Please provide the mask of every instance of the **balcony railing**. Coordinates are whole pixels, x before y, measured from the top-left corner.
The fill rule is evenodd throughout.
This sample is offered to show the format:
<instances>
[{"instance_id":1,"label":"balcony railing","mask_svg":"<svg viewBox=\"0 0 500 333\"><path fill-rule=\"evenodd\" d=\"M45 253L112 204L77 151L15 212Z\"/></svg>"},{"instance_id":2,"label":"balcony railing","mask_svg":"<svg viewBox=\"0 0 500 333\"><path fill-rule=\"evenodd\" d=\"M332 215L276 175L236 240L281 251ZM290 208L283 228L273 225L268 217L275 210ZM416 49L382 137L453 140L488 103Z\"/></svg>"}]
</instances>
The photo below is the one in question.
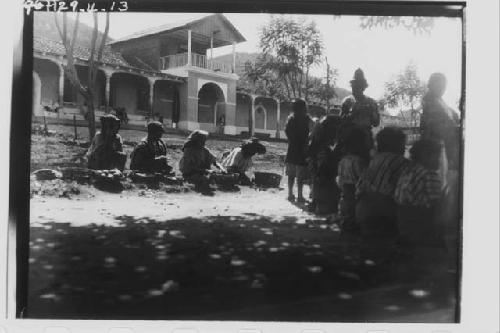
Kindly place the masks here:
<instances>
[{"instance_id":1,"label":"balcony railing","mask_svg":"<svg viewBox=\"0 0 500 333\"><path fill-rule=\"evenodd\" d=\"M191 66L207 69L219 72L232 73L231 67L227 64L215 62L209 59L204 55L193 53L191 53ZM160 70L164 70L176 68L186 66L188 63L188 53L183 53L179 54L165 56L160 58Z\"/></svg>"}]
</instances>

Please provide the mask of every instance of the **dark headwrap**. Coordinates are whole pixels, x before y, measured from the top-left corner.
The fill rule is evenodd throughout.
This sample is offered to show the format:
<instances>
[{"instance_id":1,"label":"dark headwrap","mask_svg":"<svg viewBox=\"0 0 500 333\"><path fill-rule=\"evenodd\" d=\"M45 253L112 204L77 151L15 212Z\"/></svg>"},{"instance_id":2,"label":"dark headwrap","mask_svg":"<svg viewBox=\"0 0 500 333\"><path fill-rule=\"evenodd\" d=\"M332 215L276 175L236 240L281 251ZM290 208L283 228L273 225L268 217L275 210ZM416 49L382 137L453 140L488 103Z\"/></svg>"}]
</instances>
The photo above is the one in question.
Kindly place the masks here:
<instances>
[{"instance_id":1,"label":"dark headwrap","mask_svg":"<svg viewBox=\"0 0 500 333\"><path fill-rule=\"evenodd\" d=\"M120 121L120 120L115 116L111 114L106 114L100 117L100 121L102 126L109 124L113 124L118 123L119 125Z\"/></svg>"},{"instance_id":2,"label":"dark headwrap","mask_svg":"<svg viewBox=\"0 0 500 333\"><path fill-rule=\"evenodd\" d=\"M264 154L266 153L266 147L261 143L260 142L258 138L252 138L243 142L241 146L242 150L245 155Z\"/></svg>"},{"instance_id":3,"label":"dark headwrap","mask_svg":"<svg viewBox=\"0 0 500 333\"><path fill-rule=\"evenodd\" d=\"M183 147L183 149L188 148L192 148L196 147L199 148L203 147L208 136L208 132L201 130L194 130L188 137L186 142Z\"/></svg>"},{"instance_id":4,"label":"dark headwrap","mask_svg":"<svg viewBox=\"0 0 500 333\"><path fill-rule=\"evenodd\" d=\"M161 122L157 121L152 121L147 124L147 128L148 134L157 131L161 131L163 134L165 131Z\"/></svg>"}]
</instances>

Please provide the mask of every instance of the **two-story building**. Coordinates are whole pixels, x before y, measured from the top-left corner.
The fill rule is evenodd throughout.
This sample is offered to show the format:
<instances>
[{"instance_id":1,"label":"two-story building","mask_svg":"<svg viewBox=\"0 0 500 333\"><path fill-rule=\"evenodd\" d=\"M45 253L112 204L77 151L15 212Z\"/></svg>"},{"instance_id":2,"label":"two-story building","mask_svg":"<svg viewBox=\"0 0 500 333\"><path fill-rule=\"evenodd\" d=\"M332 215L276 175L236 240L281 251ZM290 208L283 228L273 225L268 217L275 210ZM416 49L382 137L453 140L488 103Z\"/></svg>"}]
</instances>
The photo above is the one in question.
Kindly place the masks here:
<instances>
[{"instance_id":1,"label":"two-story building","mask_svg":"<svg viewBox=\"0 0 500 333\"><path fill-rule=\"evenodd\" d=\"M291 110L291 102L278 100L274 98L237 92L236 55L236 45L246 40L223 14L213 14L194 20L176 22L145 30L117 40L108 40L99 68L97 80L97 92L94 103L97 107L96 116L100 115L114 108L124 108L131 124L144 125L151 119L161 119L167 127L175 127L185 130L203 129L212 132L220 132L231 135L246 133L265 135L272 137L284 137L284 125ZM33 108L35 116L83 119L82 109L83 99L65 75L64 68L66 61L65 49L57 33L53 13L36 13L34 37ZM82 85L87 84L88 60L90 55L89 38L93 28L81 24L75 50L76 66ZM213 61L213 49L232 45L232 63ZM327 112L319 105L310 105L310 112L319 116Z\"/></svg>"}]
</instances>

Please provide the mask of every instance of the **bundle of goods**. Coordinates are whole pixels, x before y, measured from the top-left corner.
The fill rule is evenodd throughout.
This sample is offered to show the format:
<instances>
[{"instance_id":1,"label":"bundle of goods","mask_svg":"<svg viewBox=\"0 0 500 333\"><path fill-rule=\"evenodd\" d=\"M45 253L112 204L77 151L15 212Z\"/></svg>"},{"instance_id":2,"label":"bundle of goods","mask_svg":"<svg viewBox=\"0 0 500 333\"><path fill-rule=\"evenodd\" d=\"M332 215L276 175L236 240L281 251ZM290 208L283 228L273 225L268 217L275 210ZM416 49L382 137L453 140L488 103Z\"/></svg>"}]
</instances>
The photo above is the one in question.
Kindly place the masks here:
<instances>
[{"instance_id":1,"label":"bundle of goods","mask_svg":"<svg viewBox=\"0 0 500 333\"><path fill-rule=\"evenodd\" d=\"M62 173L60 171L49 169L40 169L33 172L33 176L38 180L42 180L40 181L47 180L51 180L62 177Z\"/></svg>"},{"instance_id":2,"label":"bundle of goods","mask_svg":"<svg viewBox=\"0 0 500 333\"><path fill-rule=\"evenodd\" d=\"M94 175L95 171L90 169L77 167L69 167L61 169L62 173L62 178L66 180L70 180L75 181L81 184L86 183L90 183L91 180Z\"/></svg>"},{"instance_id":3,"label":"bundle of goods","mask_svg":"<svg viewBox=\"0 0 500 333\"><path fill-rule=\"evenodd\" d=\"M235 187L238 182L239 176L238 174L232 173L223 174L221 173L214 173L210 175L210 180L217 185L222 188L228 188Z\"/></svg>"},{"instance_id":4,"label":"bundle of goods","mask_svg":"<svg viewBox=\"0 0 500 333\"><path fill-rule=\"evenodd\" d=\"M279 188L282 177L280 174L273 173L269 172L255 172L254 175L255 176L254 181L256 185L260 187L271 188Z\"/></svg>"},{"instance_id":5,"label":"bundle of goods","mask_svg":"<svg viewBox=\"0 0 500 333\"><path fill-rule=\"evenodd\" d=\"M122 192L124 188L121 180L123 176L122 172L117 169L110 170L94 170L94 186L98 189L104 191L116 193Z\"/></svg>"}]
</instances>

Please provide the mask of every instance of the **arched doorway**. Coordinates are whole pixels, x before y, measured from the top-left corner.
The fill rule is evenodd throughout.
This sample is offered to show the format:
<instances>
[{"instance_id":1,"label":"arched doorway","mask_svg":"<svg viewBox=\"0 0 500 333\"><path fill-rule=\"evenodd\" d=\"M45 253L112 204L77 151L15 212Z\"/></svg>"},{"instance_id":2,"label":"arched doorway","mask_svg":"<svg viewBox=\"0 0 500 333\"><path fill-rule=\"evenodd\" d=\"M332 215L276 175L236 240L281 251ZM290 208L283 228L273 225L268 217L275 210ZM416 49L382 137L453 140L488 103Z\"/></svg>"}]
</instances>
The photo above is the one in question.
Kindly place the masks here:
<instances>
[{"instance_id":1,"label":"arched doorway","mask_svg":"<svg viewBox=\"0 0 500 333\"><path fill-rule=\"evenodd\" d=\"M225 122L225 103L224 94L221 88L217 85L213 83L205 83L201 88L198 93L198 123L212 124L216 127L221 121Z\"/></svg>"},{"instance_id":2,"label":"arched doorway","mask_svg":"<svg viewBox=\"0 0 500 333\"><path fill-rule=\"evenodd\" d=\"M255 110L255 129L258 130L265 130L266 128L266 119L267 115L265 114L267 113L265 108L261 105L258 105Z\"/></svg>"},{"instance_id":3,"label":"arched doorway","mask_svg":"<svg viewBox=\"0 0 500 333\"><path fill-rule=\"evenodd\" d=\"M35 58L33 61L33 70L38 76L40 80L40 104L46 106L52 106L56 103L59 103L59 87L60 69L58 65L54 62L50 60L45 59L41 59Z\"/></svg>"}]
</instances>

